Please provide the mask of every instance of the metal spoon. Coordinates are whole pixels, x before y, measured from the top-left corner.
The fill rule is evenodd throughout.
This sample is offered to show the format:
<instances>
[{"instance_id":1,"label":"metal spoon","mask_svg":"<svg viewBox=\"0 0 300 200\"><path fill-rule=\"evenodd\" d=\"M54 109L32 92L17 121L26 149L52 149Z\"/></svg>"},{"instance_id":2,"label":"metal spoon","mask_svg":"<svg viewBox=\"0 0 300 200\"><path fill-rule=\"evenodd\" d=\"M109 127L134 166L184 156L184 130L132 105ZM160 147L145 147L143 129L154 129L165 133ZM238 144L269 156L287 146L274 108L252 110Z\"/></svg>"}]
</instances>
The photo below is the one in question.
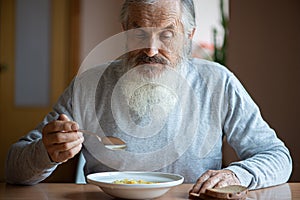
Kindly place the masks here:
<instances>
[{"instance_id":1,"label":"metal spoon","mask_svg":"<svg viewBox=\"0 0 300 200\"><path fill-rule=\"evenodd\" d=\"M86 130L80 129L77 131L90 135L95 136L99 141L100 142L104 144L106 148L113 150L121 150L126 148L127 146L125 142L119 138L111 136L102 137L102 138L95 133Z\"/></svg>"}]
</instances>

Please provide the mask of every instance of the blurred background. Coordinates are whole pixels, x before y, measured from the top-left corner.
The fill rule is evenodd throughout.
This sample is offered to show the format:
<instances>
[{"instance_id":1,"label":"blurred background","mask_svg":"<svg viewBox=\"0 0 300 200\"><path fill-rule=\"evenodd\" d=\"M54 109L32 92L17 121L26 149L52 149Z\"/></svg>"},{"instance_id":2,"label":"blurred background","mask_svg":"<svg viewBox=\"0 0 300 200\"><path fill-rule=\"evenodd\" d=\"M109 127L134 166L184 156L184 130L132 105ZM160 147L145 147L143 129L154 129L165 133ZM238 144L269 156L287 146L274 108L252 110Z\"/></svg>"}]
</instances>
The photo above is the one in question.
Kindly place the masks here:
<instances>
[{"instance_id":1,"label":"blurred background","mask_svg":"<svg viewBox=\"0 0 300 200\"><path fill-rule=\"evenodd\" d=\"M4 163L9 146L36 126L51 109L51 107L76 74L81 62L96 45L121 31L118 14L123 0L0 0L0 182L4 182ZM229 20L228 27L229 33L226 39L226 66L238 77L260 108L264 118L277 133L291 151L294 169L290 181L300 181L300 162L299 158L300 148L297 141L300 133L298 126L300 113L300 22L300 0L254 0L250 1L224 0L223 12ZM214 47L221 48L223 44L225 30L222 24L222 14L219 0L195 0L197 17L197 29L195 41L196 46L194 56L201 57L208 55L214 60ZM58 167L58 169L46 182L75 182L77 157ZM231 148L225 145L224 150L224 165L237 158ZM214 29L218 31L215 38L213 33Z\"/></svg>"}]
</instances>

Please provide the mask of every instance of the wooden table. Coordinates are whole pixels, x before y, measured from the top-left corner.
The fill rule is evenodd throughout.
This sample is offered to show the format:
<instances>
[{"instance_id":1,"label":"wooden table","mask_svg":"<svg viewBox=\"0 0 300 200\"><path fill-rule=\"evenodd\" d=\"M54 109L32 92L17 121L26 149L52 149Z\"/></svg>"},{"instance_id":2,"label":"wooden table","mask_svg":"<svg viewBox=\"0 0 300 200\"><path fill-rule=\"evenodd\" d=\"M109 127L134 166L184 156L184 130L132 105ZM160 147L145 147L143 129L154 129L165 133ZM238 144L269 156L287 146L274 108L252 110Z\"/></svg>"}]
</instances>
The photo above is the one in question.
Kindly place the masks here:
<instances>
[{"instance_id":1,"label":"wooden table","mask_svg":"<svg viewBox=\"0 0 300 200\"><path fill-rule=\"evenodd\" d=\"M94 200L110 200L114 199L104 193L96 186L89 184L81 184L47 183L38 184L34 186L17 186L9 185L4 183L0 183L0 200L30 200L28 199L47 200L86 200L90 199ZM296 199L300 199L300 183L289 183L278 186L259 190L254 190L249 192L247 199L275 200ZM171 189L168 193L161 197L156 200L178 200L189 199L188 192L192 186L192 184L183 184Z\"/></svg>"}]
</instances>

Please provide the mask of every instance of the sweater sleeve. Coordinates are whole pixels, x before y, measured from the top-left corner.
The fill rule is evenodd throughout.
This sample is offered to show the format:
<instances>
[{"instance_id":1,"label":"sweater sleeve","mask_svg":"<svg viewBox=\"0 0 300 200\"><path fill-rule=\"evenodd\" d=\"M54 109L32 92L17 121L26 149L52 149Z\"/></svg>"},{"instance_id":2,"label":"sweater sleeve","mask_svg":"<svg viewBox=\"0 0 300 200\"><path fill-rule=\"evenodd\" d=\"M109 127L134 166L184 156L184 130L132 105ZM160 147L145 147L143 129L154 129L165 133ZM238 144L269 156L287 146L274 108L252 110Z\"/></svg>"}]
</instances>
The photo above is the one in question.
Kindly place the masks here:
<instances>
[{"instance_id":1,"label":"sweater sleeve","mask_svg":"<svg viewBox=\"0 0 300 200\"><path fill-rule=\"evenodd\" d=\"M33 140L29 138L36 135L40 135L42 134L36 131L38 130L34 130L14 144L11 147L8 154L6 162L6 182L12 184L32 185L40 182L47 178L55 169L59 163L55 163L51 161L41 139L41 136L37 137Z\"/></svg>"},{"instance_id":2,"label":"sweater sleeve","mask_svg":"<svg viewBox=\"0 0 300 200\"><path fill-rule=\"evenodd\" d=\"M56 168L60 163L56 163L51 161L49 157L48 153L42 141L42 130L45 125L52 121L57 119L60 114L66 114L72 121L72 104L71 106L72 98L72 83L65 91L59 99L53 108L53 111L48 114L44 119L37 127L11 146L8 152L6 163L6 169L5 173L6 177L6 182L12 184L32 185L40 182L47 178Z\"/></svg>"},{"instance_id":3,"label":"sweater sleeve","mask_svg":"<svg viewBox=\"0 0 300 200\"><path fill-rule=\"evenodd\" d=\"M224 122L224 130L228 143L234 148L241 160L241 161L231 163L227 168L235 173L243 185L247 186L251 189L256 189L280 184L285 182L289 179L292 169L292 160L289 151L282 141L277 136L275 132L266 122L262 117L258 107L250 97L237 79L232 75L229 80L226 91L228 95L226 100L227 112Z\"/></svg>"}]
</instances>

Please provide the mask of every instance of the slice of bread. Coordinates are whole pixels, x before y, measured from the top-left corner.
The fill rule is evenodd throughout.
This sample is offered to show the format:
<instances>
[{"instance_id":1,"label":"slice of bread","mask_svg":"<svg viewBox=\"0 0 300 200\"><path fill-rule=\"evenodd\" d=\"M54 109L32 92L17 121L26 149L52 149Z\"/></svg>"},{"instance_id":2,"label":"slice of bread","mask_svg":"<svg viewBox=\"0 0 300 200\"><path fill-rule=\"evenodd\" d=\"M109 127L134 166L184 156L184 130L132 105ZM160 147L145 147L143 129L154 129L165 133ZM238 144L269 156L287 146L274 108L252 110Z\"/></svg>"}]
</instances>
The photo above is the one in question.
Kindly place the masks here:
<instances>
[{"instance_id":1,"label":"slice of bread","mask_svg":"<svg viewBox=\"0 0 300 200\"><path fill-rule=\"evenodd\" d=\"M230 199L241 200L246 199L246 198L248 191L247 187L242 186L238 185L232 185L224 187L220 188L216 188L208 189L205 191L205 193L198 194L192 193L189 195L203 199L207 199L205 200L214 199Z\"/></svg>"}]
</instances>

